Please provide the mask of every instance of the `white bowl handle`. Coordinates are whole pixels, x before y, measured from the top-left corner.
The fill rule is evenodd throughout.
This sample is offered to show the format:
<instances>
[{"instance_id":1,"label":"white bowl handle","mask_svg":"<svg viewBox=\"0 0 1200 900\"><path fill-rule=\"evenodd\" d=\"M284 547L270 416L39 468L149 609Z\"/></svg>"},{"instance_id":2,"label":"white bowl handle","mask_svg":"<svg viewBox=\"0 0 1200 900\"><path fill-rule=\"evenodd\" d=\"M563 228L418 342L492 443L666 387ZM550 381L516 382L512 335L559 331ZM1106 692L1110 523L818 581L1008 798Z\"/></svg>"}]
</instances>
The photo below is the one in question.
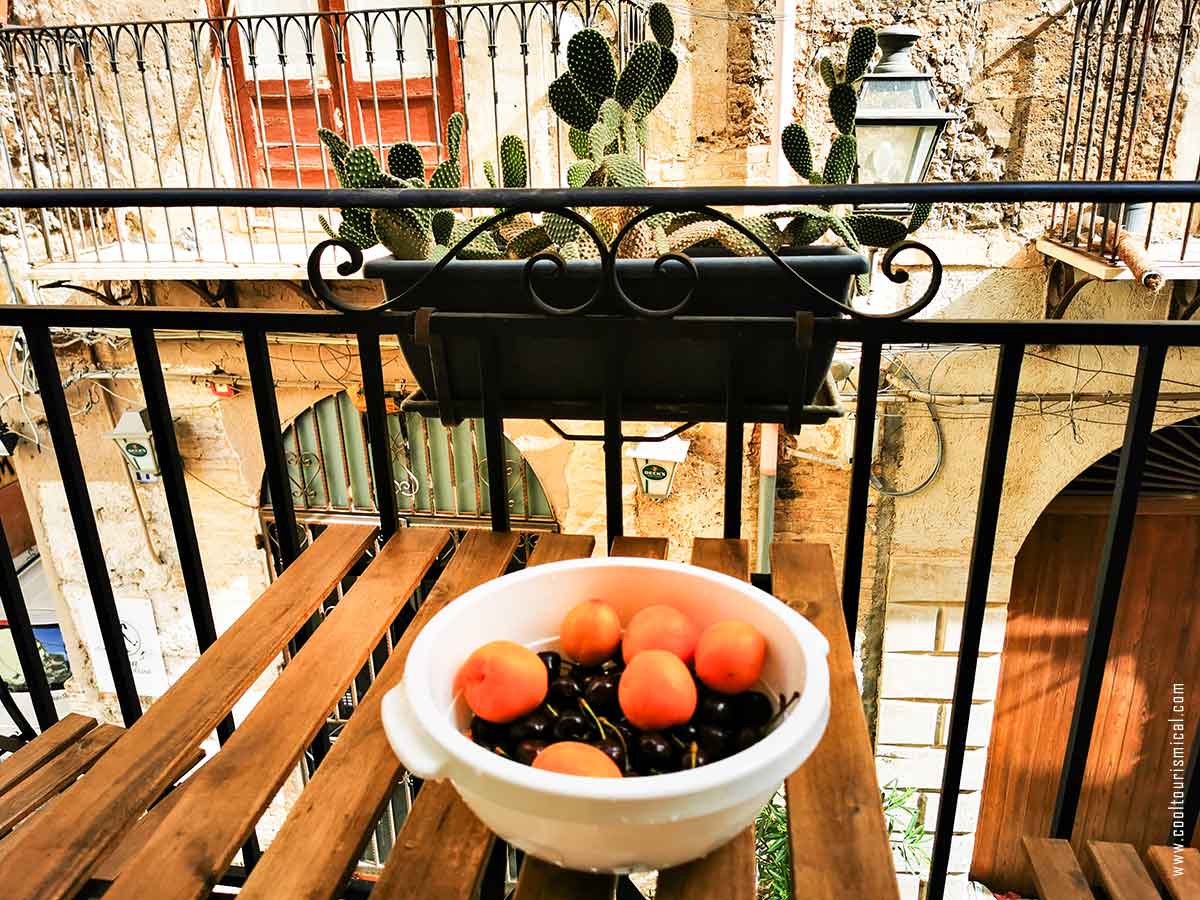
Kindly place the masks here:
<instances>
[{"instance_id":1,"label":"white bowl handle","mask_svg":"<svg viewBox=\"0 0 1200 900\"><path fill-rule=\"evenodd\" d=\"M390 745L410 773L424 780L434 780L442 777L449 760L424 731L410 705L403 683L388 691L381 700L381 716Z\"/></svg>"}]
</instances>

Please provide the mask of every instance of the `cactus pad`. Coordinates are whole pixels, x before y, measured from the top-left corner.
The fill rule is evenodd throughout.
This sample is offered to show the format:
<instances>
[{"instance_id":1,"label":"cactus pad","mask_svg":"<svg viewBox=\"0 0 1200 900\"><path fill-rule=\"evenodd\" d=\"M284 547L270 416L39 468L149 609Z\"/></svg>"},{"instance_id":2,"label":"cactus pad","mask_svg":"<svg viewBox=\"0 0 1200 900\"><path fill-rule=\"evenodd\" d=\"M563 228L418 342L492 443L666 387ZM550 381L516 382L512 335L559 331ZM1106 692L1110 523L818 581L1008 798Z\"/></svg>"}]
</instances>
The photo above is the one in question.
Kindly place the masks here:
<instances>
[{"instance_id":1,"label":"cactus pad","mask_svg":"<svg viewBox=\"0 0 1200 900\"><path fill-rule=\"evenodd\" d=\"M853 83L859 81L865 74L877 47L877 38L875 30L869 27L859 27L853 32L848 47L844 73L844 78L847 83Z\"/></svg>"},{"instance_id":2,"label":"cactus pad","mask_svg":"<svg viewBox=\"0 0 1200 900\"><path fill-rule=\"evenodd\" d=\"M631 111L633 118L640 121L646 117L661 101L672 84L677 74L678 66L678 59L670 49L662 47L660 53L660 60L654 75L650 83L636 100Z\"/></svg>"},{"instance_id":3,"label":"cactus pad","mask_svg":"<svg viewBox=\"0 0 1200 900\"><path fill-rule=\"evenodd\" d=\"M835 139L830 148L823 174L824 183L831 184L846 184L850 182L854 175L857 163L857 145L856 140L852 135L842 134Z\"/></svg>"},{"instance_id":4,"label":"cactus pad","mask_svg":"<svg viewBox=\"0 0 1200 900\"><path fill-rule=\"evenodd\" d=\"M612 154L604 158L603 165L606 181L609 186L628 187L643 187L647 185L647 180L644 170L634 157L622 154Z\"/></svg>"},{"instance_id":5,"label":"cactus pad","mask_svg":"<svg viewBox=\"0 0 1200 900\"><path fill-rule=\"evenodd\" d=\"M437 166L430 178L429 187L441 189L453 189L461 186L461 172L458 159L448 159Z\"/></svg>"},{"instance_id":6,"label":"cactus pad","mask_svg":"<svg viewBox=\"0 0 1200 900\"><path fill-rule=\"evenodd\" d=\"M926 223L932 210L932 203L919 203L914 206L908 222L907 229L909 234L915 233L919 229Z\"/></svg>"},{"instance_id":7,"label":"cactus pad","mask_svg":"<svg viewBox=\"0 0 1200 900\"><path fill-rule=\"evenodd\" d=\"M574 221L564 216L554 213L546 213L543 217L542 226L553 243L560 246L577 241L581 230L580 226Z\"/></svg>"},{"instance_id":8,"label":"cactus pad","mask_svg":"<svg viewBox=\"0 0 1200 900\"><path fill-rule=\"evenodd\" d=\"M858 103L857 92L850 83L841 83L836 85L831 89L828 99L828 106L835 124L839 131L843 134L853 134L855 130L855 118Z\"/></svg>"},{"instance_id":9,"label":"cactus pad","mask_svg":"<svg viewBox=\"0 0 1200 900\"><path fill-rule=\"evenodd\" d=\"M588 158L590 151L590 147L588 134L588 130L576 128L572 126L568 130L568 142L572 151L578 159L584 159Z\"/></svg>"},{"instance_id":10,"label":"cactus pad","mask_svg":"<svg viewBox=\"0 0 1200 900\"><path fill-rule=\"evenodd\" d=\"M587 28L578 32L570 38L567 48L567 61L569 71L576 84L595 104L599 104L605 97L612 97L617 78L616 67L607 39L597 29Z\"/></svg>"},{"instance_id":11,"label":"cactus pad","mask_svg":"<svg viewBox=\"0 0 1200 900\"><path fill-rule=\"evenodd\" d=\"M617 131L602 121L597 121L592 127L589 132L590 156L596 160L601 160L608 151L610 146L617 138Z\"/></svg>"},{"instance_id":12,"label":"cactus pad","mask_svg":"<svg viewBox=\"0 0 1200 900\"><path fill-rule=\"evenodd\" d=\"M837 85L837 77L833 61L828 55L823 55L819 61L819 70L822 78L828 88L831 89Z\"/></svg>"},{"instance_id":13,"label":"cactus pad","mask_svg":"<svg viewBox=\"0 0 1200 900\"><path fill-rule=\"evenodd\" d=\"M447 245L452 244L451 235L456 223L456 219L453 211L448 209L439 209L431 216L431 231L437 243Z\"/></svg>"},{"instance_id":14,"label":"cactus pad","mask_svg":"<svg viewBox=\"0 0 1200 900\"><path fill-rule=\"evenodd\" d=\"M462 137L466 122L465 116L460 112L456 111L448 118L446 126L446 146L449 159L457 161L460 155Z\"/></svg>"},{"instance_id":15,"label":"cactus pad","mask_svg":"<svg viewBox=\"0 0 1200 900\"><path fill-rule=\"evenodd\" d=\"M413 144L409 142L400 142L390 148L387 155L387 164L389 173L401 179L418 178L424 178L425 170L424 159L419 149Z\"/></svg>"},{"instance_id":16,"label":"cactus pad","mask_svg":"<svg viewBox=\"0 0 1200 900\"><path fill-rule=\"evenodd\" d=\"M644 42L635 47L617 81L613 95L623 108L629 110L647 88L654 82L662 57L663 49L658 43Z\"/></svg>"},{"instance_id":17,"label":"cactus pad","mask_svg":"<svg viewBox=\"0 0 1200 900\"><path fill-rule=\"evenodd\" d=\"M528 186L528 176L529 172L528 157L524 142L517 135L509 134L502 139L500 147L500 163L501 185L506 188L523 188Z\"/></svg>"},{"instance_id":18,"label":"cactus pad","mask_svg":"<svg viewBox=\"0 0 1200 900\"><path fill-rule=\"evenodd\" d=\"M657 43L664 47L668 47L673 43L674 31L673 18L668 7L663 2L655 2L647 9L647 15L652 33Z\"/></svg>"},{"instance_id":19,"label":"cactus pad","mask_svg":"<svg viewBox=\"0 0 1200 900\"><path fill-rule=\"evenodd\" d=\"M405 209L376 209L373 214L372 223L381 243L398 259L420 260L428 258L435 244L431 230L423 226L413 210Z\"/></svg>"},{"instance_id":20,"label":"cactus pad","mask_svg":"<svg viewBox=\"0 0 1200 900\"><path fill-rule=\"evenodd\" d=\"M592 178L598 167L596 162L590 159L585 159L577 162L570 167L567 172L567 181L569 186L573 188L578 188L584 186Z\"/></svg>"},{"instance_id":21,"label":"cactus pad","mask_svg":"<svg viewBox=\"0 0 1200 900\"><path fill-rule=\"evenodd\" d=\"M549 104L557 115L571 126L586 132L597 119L597 106L584 92L575 81L571 73L567 71L549 85L547 93Z\"/></svg>"},{"instance_id":22,"label":"cactus pad","mask_svg":"<svg viewBox=\"0 0 1200 900\"><path fill-rule=\"evenodd\" d=\"M807 179L813 175L813 158L810 138L804 126L797 123L792 123L783 129L781 136L781 145L785 157L795 172L800 176Z\"/></svg>"},{"instance_id":23,"label":"cactus pad","mask_svg":"<svg viewBox=\"0 0 1200 900\"><path fill-rule=\"evenodd\" d=\"M485 160L483 163L483 170L485 178L489 186L493 189L497 187L497 184L495 168L490 160Z\"/></svg>"},{"instance_id":24,"label":"cactus pad","mask_svg":"<svg viewBox=\"0 0 1200 900\"><path fill-rule=\"evenodd\" d=\"M863 213L846 216L845 221L862 245L877 247L888 247L904 239L908 233L907 224L899 219L887 216Z\"/></svg>"},{"instance_id":25,"label":"cactus pad","mask_svg":"<svg viewBox=\"0 0 1200 900\"><path fill-rule=\"evenodd\" d=\"M785 236L788 244L794 247L809 246L825 234L829 229L828 221L823 217L802 214L795 217L789 224L785 230Z\"/></svg>"}]
</instances>

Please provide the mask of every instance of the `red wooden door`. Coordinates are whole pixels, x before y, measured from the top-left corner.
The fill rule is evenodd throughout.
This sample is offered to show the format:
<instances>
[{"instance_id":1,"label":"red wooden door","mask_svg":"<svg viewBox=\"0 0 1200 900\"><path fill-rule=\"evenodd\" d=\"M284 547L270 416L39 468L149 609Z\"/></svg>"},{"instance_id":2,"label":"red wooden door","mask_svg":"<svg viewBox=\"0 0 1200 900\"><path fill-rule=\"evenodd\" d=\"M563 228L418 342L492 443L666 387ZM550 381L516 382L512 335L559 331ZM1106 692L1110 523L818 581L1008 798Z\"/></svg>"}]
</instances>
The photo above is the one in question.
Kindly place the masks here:
<instances>
[{"instance_id":1,"label":"red wooden door","mask_svg":"<svg viewBox=\"0 0 1200 900\"><path fill-rule=\"evenodd\" d=\"M1200 503L1191 498L1144 498L1136 519L1073 839L1079 860L1090 859L1082 847L1087 839L1129 842L1139 848L1171 842L1171 804L1175 773L1183 773L1174 763L1173 719L1182 718L1185 756L1200 719L1200 606L1194 601L1200 588ZM994 890L1035 894L1021 842L1022 835L1047 836L1077 689L1108 509L1108 498L1061 497L1042 514L1017 557L971 876ZM1175 700L1181 685L1185 702Z\"/></svg>"},{"instance_id":2,"label":"red wooden door","mask_svg":"<svg viewBox=\"0 0 1200 900\"><path fill-rule=\"evenodd\" d=\"M459 57L449 37L445 15L422 10L369 12L370 0L309 0L309 14L285 14L276 10L297 8L276 0L243 0L237 8L244 17L230 27L229 37L242 150L254 186L311 187L337 186L318 139L318 128L332 129L352 144L368 144L384 149L398 141L411 140L421 148L430 167L437 162L437 142L449 114L464 107ZM398 60L398 48L403 50L404 62Z\"/></svg>"}]
</instances>

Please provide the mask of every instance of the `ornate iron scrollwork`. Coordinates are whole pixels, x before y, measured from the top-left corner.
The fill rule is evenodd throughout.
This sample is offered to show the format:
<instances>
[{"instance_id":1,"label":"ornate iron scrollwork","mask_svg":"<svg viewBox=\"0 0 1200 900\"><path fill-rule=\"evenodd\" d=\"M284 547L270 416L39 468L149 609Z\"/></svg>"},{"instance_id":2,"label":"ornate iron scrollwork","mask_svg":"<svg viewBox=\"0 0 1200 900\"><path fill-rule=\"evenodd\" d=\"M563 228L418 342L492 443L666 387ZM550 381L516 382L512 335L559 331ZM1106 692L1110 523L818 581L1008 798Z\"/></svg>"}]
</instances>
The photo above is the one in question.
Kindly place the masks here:
<instances>
[{"instance_id":1,"label":"ornate iron scrollwork","mask_svg":"<svg viewBox=\"0 0 1200 900\"><path fill-rule=\"evenodd\" d=\"M537 310L549 316L580 316L593 308L607 293L636 316L647 318L669 318L684 312L702 275L694 259L677 251L662 254L653 260L654 279L680 280L668 269L680 267L691 283L680 299L665 307L647 306L632 296L621 282L619 262L622 245L638 224L653 216L676 211L657 207L642 208L624 224L610 245L587 218L567 207L547 207L536 212L552 212L577 224L598 249L600 278L587 298L578 304L564 307L549 303L536 286L537 280L562 278L567 272L568 261L556 252L544 250L526 259L521 274L522 289ZM866 312L822 291L748 228L732 216L708 206L699 206L694 210L730 227L752 243L800 288L848 316L861 319L907 319L928 307L940 289L944 265L930 246L914 240L902 240L887 249L881 261L881 273L896 285L908 282L909 272L894 267L897 255L906 250L915 250L927 257L931 280L922 295L914 302L898 310L882 313ZM376 313L416 305L413 299L479 235L522 212L510 210L492 215L476 225L404 291L373 307L360 307L347 304L335 294L321 272L321 256L332 247L340 248L350 256L336 267L339 274L347 277L362 268L364 257L361 248L338 239L324 240L315 246L308 260L308 277L313 293L330 307L348 313Z\"/></svg>"}]
</instances>

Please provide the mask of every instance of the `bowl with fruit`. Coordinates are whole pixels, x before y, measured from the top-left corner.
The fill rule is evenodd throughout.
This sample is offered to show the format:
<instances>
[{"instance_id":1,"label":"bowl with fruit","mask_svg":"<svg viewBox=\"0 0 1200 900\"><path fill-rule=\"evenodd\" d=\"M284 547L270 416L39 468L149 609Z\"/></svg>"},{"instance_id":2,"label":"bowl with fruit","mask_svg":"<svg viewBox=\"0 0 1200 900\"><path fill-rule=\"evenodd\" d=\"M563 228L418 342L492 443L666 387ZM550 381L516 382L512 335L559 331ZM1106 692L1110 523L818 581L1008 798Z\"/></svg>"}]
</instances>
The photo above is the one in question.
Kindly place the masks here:
<instances>
[{"instance_id":1,"label":"bowl with fruit","mask_svg":"<svg viewBox=\"0 0 1200 900\"><path fill-rule=\"evenodd\" d=\"M697 567L654 560L610 558L577 560L538 566L493 580L462 595L432 618L411 646L402 682L382 698L383 725L393 748L410 773L425 779L449 779L474 813L503 840L540 858L575 870L621 873L664 868L703 856L747 828L784 779L805 761L822 738L829 716L828 642L810 622L778 600L745 582Z\"/></svg>"}]
</instances>

